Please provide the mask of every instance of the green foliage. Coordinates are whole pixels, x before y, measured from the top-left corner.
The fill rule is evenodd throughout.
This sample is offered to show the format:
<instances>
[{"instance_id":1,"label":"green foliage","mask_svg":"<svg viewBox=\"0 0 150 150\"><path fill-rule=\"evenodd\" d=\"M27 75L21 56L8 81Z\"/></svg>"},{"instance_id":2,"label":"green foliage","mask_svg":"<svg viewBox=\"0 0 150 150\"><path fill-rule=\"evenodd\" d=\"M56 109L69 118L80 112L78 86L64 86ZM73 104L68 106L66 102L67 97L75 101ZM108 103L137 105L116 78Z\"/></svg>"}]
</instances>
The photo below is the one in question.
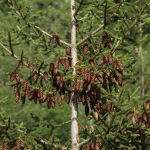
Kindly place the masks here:
<instances>
[{"instance_id":1,"label":"green foliage","mask_svg":"<svg viewBox=\"0 0 150 150\"><path fill-rule=\"evenodd\" d=\"M78 24L77 29L77 48L78 62L75 66L76 70L76 75L72 75L74 66L63 65L57 61L65 60L70 65L71 56L66 52L70 42L71 33L70 32L71 27L70 22L70 8L69 1L65 0L60 2L47 0L43 1L37 0L29 1L5 0L1 2L1 11L0 16L3 21L0 25L1 64L0 75L1 76L0 83L2 85L0 98L2 99L8 96L7 101L1 104L1 111L6 113L0 115L0 127L2 131L0 135L2 146L9 145L9 148L13 148L18 139L28 148L30 144L32 149L51 149L54 147L59 150L63 145L70 150L70 114L71 110L70 105L66 104L68 94L73 93L78 93L78 102L81 99L83 106L79 103L79 117L78 122L80 125L79 136L81 145L79 149L84 149L95 144L95 150L98 146L102 149L142 149L149 148L149 115L148 96L149 87L147 86L149 82L148 78L149 72L146 67L149 63L147 57L149 44L146 44L149 39L149 29L148 25L149 21L148 10L149 1L137 1L133 0L129 1L102 1L94 0L92 1L76 0L76 11L75 16ZM141 94L138 94L142 88L138 79L138 74L145 74L139 70L144 67L146 74L146 83L144 87L146 92L145 101L141 101ZM28 92L28 101L21 96L22 102L17 100L17 95L15 92L15 100L12 87L17 86L17 90L22 96L28 90L23 88L23 81L27 80L27 85L33 93ZM17 78L11 84L8 80L14 70L20 75L20 83ZM59 108L55 101L60 93L62 97L62 104ZM140 46L141 58L135 56L134 50ZM39 92L42 88L43 93L41 102ZM44 75L45 71L48 75L48 84ZM33 67L28 66L29 61L33 61ZM54 63L54 70L50 68L50 63ZM83 86L76 86L83 80ZM69 79L71 82L71 86L66 85ZM43 103L45 97L47 104ZM117 62L116 69L113 65ZM145 58L143 67L143 55ZM38 101L41 105L35 105ZM46 107L52 107L49 111ZM85 117L84 112L89 118ZM14 100L18 101L16 105ZM55 96L55 100L51 98ZM12 117L14 121L10 121ZM141 49L144 49L143 54ZM135 119L138 115L138 120ZM44 142L39 139L44 139ZM60 80L58 84L58 77Z\"/></svg>"}]
</instances>

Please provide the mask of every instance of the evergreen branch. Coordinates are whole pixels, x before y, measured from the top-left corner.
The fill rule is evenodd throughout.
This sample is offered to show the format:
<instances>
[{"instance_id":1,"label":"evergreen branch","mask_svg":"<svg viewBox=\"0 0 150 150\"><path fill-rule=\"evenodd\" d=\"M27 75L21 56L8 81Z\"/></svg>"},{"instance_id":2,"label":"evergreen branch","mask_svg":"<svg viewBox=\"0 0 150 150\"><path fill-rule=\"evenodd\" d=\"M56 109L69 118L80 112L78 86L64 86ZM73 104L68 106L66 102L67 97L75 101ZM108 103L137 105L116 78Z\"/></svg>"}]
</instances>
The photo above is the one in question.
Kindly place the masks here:
<instances>
[{"instance_id":1,"label":"evergreen branch","mask_svg":"<svg viewBox=\"0 0 150 150\"><path fill-rule=\"evenodd\" d=\"M51 35L38 27L39 26L34 26L34 28L40 31L44 34L47 35L47 36L52 38L52 35ZM68 43L64 41L60 40L61 43L71 47L71 44Z\"/></svg>"},{"instance_id":2,"label":"evergreen branch","mask_svg":"<svg viewBox=\"0 0 150 150\"><path fill-rule=\"evenodd\" d=\"M78 46L88 39L102 29L105 25L104 23L102 26L97 29L92 33L82 40L75 45ZM121 4L118 4L118 6L114 12L110 17L106 23L107 24L110 20L111 22L111 20L114 15L118 10L123 2L123 0L119 3Z\"/></svg>"},{"instance_id":3,"label":"evergreen branch","mask_svg":"<svg viewBox=\"0 0 150 150\"><path fill-rule=\"evenodd\" d=\"M60 127L69 123L71 123L71 120L68 121L63 123L55 126L56 127Z\"/></svg>"},{"instance_id":4,"label":"evergreen branch","mask_svg":"<svg viewBox=\"0 0 150 150\"><path fill-rule=\"evenodd\" d=\"M76 16L78 12L79 11L82 4L84 0L81 0L80 4L75 13L74 12L74 16Z\"/></svg>"}]
</instances>

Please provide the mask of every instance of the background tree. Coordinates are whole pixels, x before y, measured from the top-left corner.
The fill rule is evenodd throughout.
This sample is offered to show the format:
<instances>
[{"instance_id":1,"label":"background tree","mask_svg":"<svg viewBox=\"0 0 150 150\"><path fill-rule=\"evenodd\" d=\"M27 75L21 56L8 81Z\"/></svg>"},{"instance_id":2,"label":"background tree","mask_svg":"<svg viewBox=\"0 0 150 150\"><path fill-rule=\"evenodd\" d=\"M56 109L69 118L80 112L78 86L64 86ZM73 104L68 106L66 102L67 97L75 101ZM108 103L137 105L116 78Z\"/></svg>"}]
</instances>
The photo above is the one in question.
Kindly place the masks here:
<instances>
[{"instance_id":1,"label":"background tree","mask_svg":"<svg viewBox=\"0 0 150 150\"><path fill-rule=\"evenodd\" d=\"M57 23L51 26L41 29L45 25L44 21L48 23L51 18L54 22L58 17L55 11L58 7L63 10L68 5L69 1L55 2L44 1L44 2L37 1L32 1L33 5L36 2L38 9L48 5L48 9L44 9L41 13L43 17L40 17L40 12L34 13L30 6L24 6L28 1L23 2L19 1L5 1L1 4L3 12L8 9L11 17L16 18L16 22L12 21L11 26L8 28L2 24L3 31L1 35L1 40L2 56L11 56L18 59L10 73L10 81L13 81L12 86L14 87L15 99L16 102L21 98L23 105L27 94L30 101L38 102L42 105L35 107L39 109L35 111L28 110L35 123L24 128L22 123L20 126L16 123L10 124L10 118L5 115L1 115L1 129L2 147L6 147L17 149L27 147L33 149L55 149L63 148L63 144L66 148L81 149L126 149L144 149L149 146L146 141L149 136L149 121L148 116L149 102L146 98L146 106L144 101L139 101L136 106L134 104L140 97L136 95L138 88L132 93L128 92L126 85L130 84L132 80L131 71L133 74L136 58L132 55L134 49L138 47L138 42L129 42L136 34L139 28L139 23L143 22L140 26L149 22L148 16L144 15L144 11L150 2L141 3L137 1L105 1L101 2L97 1L77 1L76 6L73 0L71 0L71 27L66 16L70 13L60 14L62 27ZM51 114L45 115L38 117L37 113L42 114L40 109L46 107L55 109L56 97L60 106L65 99L68 105L71 97L72 117L71 121L67 121L59 125L55 124L61 122L55 112L62 112L69 108L64 104L55 111L51 111ZM56 129L71 122L72 126L72 132L71 145L68 138L68 142L64 143L66 139L64 133L60 135L61 131ZM78 112L85 118L82 112L84 107L86 115L90 121L88 123L79 118L77 121L78 105L81 101L82 105ZM45 133L41 135L46 141L38 139L42 137L35 138L39 129L43 130L43 126ZM47 11L52 10L54 16L47 16ZM54 115L58 121L53 122L51 118ZM28 107L34 102L26 101ZM49 139L44 137L49 130ZM58 35L56 25L60 27ZM7 18L7 13L2 13L3 15ZM19 104L22 109L26 106ZM7 79L5 79L2 84L6 83ZM78 134L78 124L80 129ZM46 131L46 127L51 129ZM6 50L9 54L3 52ZM87 123L89 126L84 127ZM55 9L50 6L53 5Z\"/></svg>"}]
</instances>

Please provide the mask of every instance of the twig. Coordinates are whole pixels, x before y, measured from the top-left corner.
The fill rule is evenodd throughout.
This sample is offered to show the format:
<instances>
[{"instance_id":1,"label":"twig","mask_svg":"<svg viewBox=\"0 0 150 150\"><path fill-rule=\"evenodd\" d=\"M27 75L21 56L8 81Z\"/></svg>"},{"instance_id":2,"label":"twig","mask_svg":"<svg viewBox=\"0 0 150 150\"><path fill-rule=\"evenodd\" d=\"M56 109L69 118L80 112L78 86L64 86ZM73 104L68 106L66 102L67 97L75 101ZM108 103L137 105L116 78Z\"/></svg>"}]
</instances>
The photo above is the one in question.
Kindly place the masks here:
<instances>
[{"instance_id":1,"label":"twig","mask_svg":"<svg viewBox=\"0 0 150 150\"><path fill-rule=\"evenodd\" d=\"M105 25L104 23L102 26L97 29L91 34L89 35L85 38L76 44L76 46L78 46L88 39L96 33L102 29ZM114 17L114 15L118 10L123 2L123 0L122 0L115 11L114 12L106 23L107 24L111 19L113 15Z\"/></svg>"},{"instance_id":2,"label":"twig","mask_svg":"<svg viewBox=\"0 0 150 150\"><path fill-rule=\"evenodd\" d=\"M60 127L69 123L71 123L71 120L68 121L63 123L55 126L56 127Z\"/></svg>"},{"instance_id":3,"label":"twig","mask_svg":"<svg viewBox=\"0 0 150 150\"><path fill-rule=\"evenodd\" d=\"M76 16L84 0L82 0L80 3L80 4L78 8L74 14L74 16Z\"/></svg>"}]
</instances>

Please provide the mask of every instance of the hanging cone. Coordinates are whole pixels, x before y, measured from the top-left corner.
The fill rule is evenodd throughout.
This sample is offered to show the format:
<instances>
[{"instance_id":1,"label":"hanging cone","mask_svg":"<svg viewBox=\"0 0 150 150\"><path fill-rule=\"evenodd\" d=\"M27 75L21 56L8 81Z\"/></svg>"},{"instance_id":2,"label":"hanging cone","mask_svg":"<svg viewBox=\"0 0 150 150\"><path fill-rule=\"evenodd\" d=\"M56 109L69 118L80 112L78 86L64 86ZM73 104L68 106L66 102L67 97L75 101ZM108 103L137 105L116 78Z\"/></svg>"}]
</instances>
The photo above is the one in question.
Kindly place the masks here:
<instances>
[{"instance_id":1,"label":"hanging cone","mask_svg":"<svg viewBox=\"0 0 150 150\"><path fill-rule=\"evenodd\" d=\"M86 150L90 150L90 145L87 144L86 146Z\"/></svg>"},{"instance_id":2,"label":"hanging cone","mask_svg":"<svg viewBox=\"0 0 150 150\"><path fill-rule=\"evenodd\" d=\"M91 89L91 82L89 82L87 87L89 92Z\"/></svg>"},{"instance_id":3,"label":"hanging cone","mask_svg":"<svg viewBox=\"0 0 150 150\"><path fill-rule=\"evenodd\" d=\"M16 149L19 150L21 147L21 142L18 138L16 141Z\"/></svg>"},{"instance_id":4,"label":"hanging cone","mask_svg":"<svg viewBox=\"0 0 150 150\"><path fill-rule=\"evenodd\" d=\"M34 103L37 104L37 95L35 93L34 99Z\"/></svg>"},{"instance_id":5,"label":"hanging cone","mask_svg":"<svg viewBox=\"0 0 150 150\"><path fill-rule=\"evenodd\" d=\"M91 83L94 83L95 81L96 76L93 71L92 73L91 71Z\"/></svg>"},{"instance_id":6,"label":"hanging cone","mask_svg":"<svg viewBox=\"0 0 150 150\"><path fill-rule=\"evenodd\" d=\"M93 150L95 149L95 143L93 141L90 145L90 148Z\"/></svg>"},{"instance_id":7,"label":"hanging cone","mask_svg":"<svg viewBox=\"0 0 150 150\"><path fill-rule=\"evenodd\" d=\"M106 43L109 49L111 48L112 42L111 38L108 38L107 41L107 43Z\"/></svg>"},{"instance_id":8,"label":"hanging cone","mask_svg":"<svg viewBox=\"0 0 150 150\"><path fill-rule=\"evenodd\" d=\"M82 104L85 105L86 103L86 96L83 92L82 97Z\"/></svg>"},{"instance_id":9,"label":"hanging cone","mask_svg":"<svg viewBox=\"0 0 150 150\"><path fill-rule=\"evenodd\" d=\"M43 99L42 103L46 102L46 100L47 100L49 96L47 94Z\"/></svg>"},{"instance_id":10,"label":"hanging cone","mask_svg":"<svg viewBox=\"0 0 150 150\"><path fill-rule=\"evenodd\" d=\"M21 70L23 66L23 60L21 58L18 63L19 70Z\"/></svg>"},{"instance_id":11,"label":"hanging cone","mask_svg":"<svg viewBox=\"0 0 150 150\"><path fill-rule=\"evenodd\" d=\"M43 100L43 89L39 89L37 92L37 96L39 99L39 103L41 104Z\"/></svg>"},{"instance_id":12,"label":"hanging cone","mask_svg":"<svg viewBox=\"0 0 150 150\"><path fill-rule=\"evenodd\" d=\"M105 57L102 57L100 63L99 61L98 66L100 66L104 64L105 60L104 61Z\"/></svg>"},{"instance_id":13,"label":"hanging cone","mask_svg":"<svg viewBox=\"0 0 150 150\"><path fill-rule=\"evenodd\" d=\"M26 92L26 96L28 94L30 89L28 85L27 87Z\"/></svg>"},{"instance_id":14,"label":"hanging cone","mask_svg":"<svg viewBox=\"0 0 150 150\"><path fill-rule=\"evenodd\" d=\"M87 104L86 103L85 110L85 115L88 116L89 114L89 108Z\"/></svg>"},{"instance_id":15,"label":"hanging cone","mask_svg":"<svg viewBox=\"0 0 150 150\"><path fill-rule=\"evenodd\" d=\"M88 74L87 81L90 82L91 80L91 71L89 71Z\"/></svg>"},{"instance_id":16,"label":"hanging cone","mask_svg":"<svg viewBox=\"0 0 150 150\"><path fill-rule=\"evenodd\" d=\"M108 111L111 111L112 107L112 102L108 102Z\"/></svg>"},{"instance_id":17,"label":"hanging cone","mask_svg":"<svg viewBox=\"0 0 150 150\"><path fill-rule=\"evenodd\" d=\"M108 62L111 64L113 64L113 59L112 54L109 50L108 57Z\"/></svg>"},{"instance_id":18,"label":"hanging cone","mask_svg":"<svg viewBox=\"0 0 150 150\"><path fill-rule=\"evenodd\" d=\"M48 78L48 73L46 72L45 71L43 75L45 83L47 83L49 79Z\"/></svg>"},{"instance_id":19,"label":"hanging cone","mask_svg":"<svg viewBox=\"0 0 150 150\"><path fill-rule=\"evenodd\" d=\"M68 105L70 102L70 93L67 93L66 96L66 101Z\"/></svg>"},{"instance_id":20,"label":"hanging cone","mask_svg":"<svg viewBox=\"0 0 150 150\"><path fill-rule=\"evenodd\" d=\"M65 59L63 58L61 58L60 61L63 67L64 65L65 67Z\"/></svg>"},{"instance_id":21,"label":"hanging cone","mask_svg":"<svg viewBox=\"0 0 150 150\"><path fill-rule=\"evenodd\" d=\"M50 103L52 104L52 108L55 109L55 102L53 101Z\"/></svg>"},{"instance_id":22,"label":"hanging cone","mask_svg":"<svg viewBox=\"0 0 150 150\"><path fill-rule=\"evenodd\" d=\"M84 84L84 81L82 80L80 81L80 85L79 89L83 88Z\"/></svg>"},{"instance_id":23,"label":"hanging cone","mask_svg":"<svg viewBox=\"0 0 150 150\"><path fill-rule=\"evenodd\" d=\"M50 63L50 69L49 69L51 73L54 71L54 63Z\"/></svg>"},{"instance_id":24,"label":"hanging cone","mask_svg":"<svg viewBox=\"0 0 150 150\"><path fill-rule=\"evenodd\" d=\"M129 111L126 116L126 119L128 119L133 112L131 111Z\"/></svg>"},{"instance_id":25,"label":"hanging cone","mask_svg":"<svg viewBox=\"0 0 150 150\"><path fill-rule=\"evenodd\" d=\"M103 85L104 82L103 78L103 74L99 74L98 76L97 74L97 78Z\"/></svg>"},{"instance_id":26,"label":"hanging cone","mask_svg":"<svg viewBox=\"0 0 150 150\"><path fill-rule=\"evenodd\" d=\"M60 76L58 74L57 79L57 86L60 82Z\"/></svg>"},{"instance_id":27,"label":"hanging cone","mask_svg":"<svg viewBox=\"0 0 150 150\"><path fill-rule=\"evenodd\" d=\"M50 96L48 94L47 103L47 108L50 109L51 105L51 103Z\"/></svg>"},{"instance_id":28,"label":"hanging cone","mask_svg":"<svg viewBox=\"0 0 150 150\"><path fill-rule=\"evenodd\" d=\"M21 97L23 105L25 102L26 93L24 92L22 92Z\"/></svg>"},{"instance_id":29,"label":"hanging cone","mask_svg":"<svg viewBox=\"0 0 150 150\"><path fill-rule=\"evenodd\" d=\"M100 150L100 143L97 141L96 140L95 146L95 150Z\"/></svg>"},{"instance_id":30,"label":"hanging cone","mask_svg":"<svg viewBox=\"0 0 150 150\"><path fill-rule=\"evenodd\" d=\"M38 74L36 70L33 72L33 81L35 81L35 83L38 79Z\"/></svg>"},{"instance_id":31,"label":"hanging cone","mask_svg":"<svg viewBox=\"0 0 150 150\"><path fill-rule=\"evenodd\" d=\"M66 82L67 87L70 88L71 86L71 82L69 78Z\"/></svg>"},{"instance_id":32,"label":"hanging cone","mask_svg":"<svg viewBox=\"0 0 150 150\"><path fill-rule=\"evenodd\" d=\"M121 86L123 82L123 78L122 74L119 74L118 77L118 82Z\"/></svg>"},{"instance_id":33,"label":"hanging cone","mask_svg":"<svg viewBox=\"0 0 150 150\"><path fill-rule=\"evenodd\" d=\"M92 65L94 65L94 59L90 59L89 63Z\"/></svg>"},{"instance_id":34,"label":"hanging cone","mask_svg":"<svg viewBox=\"0 0 150 150\"><path fill-rule=\"evenodd\" d=\"M86 41L83 46L83 51L84 55L87 55L88 49L88 45Z\"/></svg>"},{"instance_id":35,"label":"hanging cone","mask_svg":"<svg viewBox=\"0 0 150 150\"><path fill-rule=\"evenodd\" d=\"M60 93L57 98L58 104L60 107L62 104L62 99Z\"/></svg>"},{"instance_id":36,"label":"hanging cone","mask_svg":"<svg viewBox=\"0 0 150 150\"><path fill-rule=\"evenodd\" d=\"M16 79L17 83L20 83L20 78L18 73L16 71Z\"/></svg>"},{"instance_id":37,"label":"hanging cone","mask_svg":"<svg viewBox=\"0 0 150 150\"><path fill-rule=\"evenodd\" d=\"M99 45L97 43L95 46L95 49L99 49Z\"/></svg>"},{"instance_id":38,"label":"hanging cone","mask_svg":"<svg viewBox=\"0 0 150 150\"><path fill-rule=\"evenodd\" d=\"M142 118L145 122L146 124L148 122L148 118L145 112L143 113L142 114Z\"/></svg>"},{"instance_id":39,"label":"hanging cone","mask_svg":"<svg viewBox=\"0 0 150 150\"><path fill-rule=\"evenodd\" d=\"M16 77L16 71L13 71L10 76L10 81L12 82Z\"/></svg>"},{"instance_id":40,"label":"hanging cone","mask_svg":"<svg viewBox=\"0 0 150 150\"><path fill-rule=\"evenodd\" d=\"M84 60L84 56L81 54L80 53L79 59L82 63Z\"/></svg>"},{"instance_id":41,"label":"hanging cone","mask_svg":"<svg viewBox=\"0 0 150 150\"><path fill-rule=\"evenodd\" d=\"M96 94L96 99L100 99L100 94L101 96L100 89L98 86L95 90Z\"/></svg>"},{"instance_id":42,"label":"hanging cone","mask_svg":"<svg viewBox=\"0 0 150 150\"><path fill-rule=\"evenodd\" d=\"M72 56L71 55L71 49L72 48L68 47L66 49L66 55Z\"/></svg>"},{"instance_id":43,"label":"hanging cone","mask_svg":"<svg viewBox=\"0 0 150 150\"><path fill-rule=\"evenodd\" d=\"M27 81L25 80L22 84L22 90L25 92L27 89Z\"/></svg>"},{"instance_id":44,"label":"hanging cone","mask_svg":"<svg viewBox=\"0 0 150 150\"><path fill-rule=\"evenodd\" d=\"M113 70L115 71L118 65L118 60L115 60L113 64Z\"/></svg>"},{"instance_id":45,"label":"hanging cone","mask_svg":"<svg viewBox=\"0 0 150 150\"><path fill-rule=\"evenodd\" d=\"M29 92L29 96L28 94L29 97L28 98L30 101L34 98L36 93L35 89L31 89Z\"/></svg>"},{"instance_id":46,"label":"hanging cone","mask_svg":"<svg viewBox=\"0 0 150 150\"><path fill-rule=\"evenodd\" d=\"M20 92L18 90L15 94L15 101L18 102L20 96Z\"/></svg>"},{"instance_id":47,"label":"hanging cone","mask_svg":"<svg viewBox=\"0 0 150 150\"><path fill-rule=\"evenodd\" d=\"M58 70L59 63L59 59L58 57L55 61L54 70L55 70L55 74L57 74Z\"/></svg>"},{"instance_id":48,"label":"hanging cone","mask_svg":"<svg viewBox=\"0 0 150 150\"><path fill-rule=\"evenodd\" d=\"M69 62L69 58L66 58L65 61L65 66L66 70L69 70L69 65L70 67Z\"/></svg>"},{"instance_id":49,"label":"hanging cone","mask_svg":"<svg viewBox=\"0 0 150 150\"><path fill-rule=\"evenodd\" d=\"M14 93L16 94L18 90L18 86L17 83L14 87Z\"/></svg>"},{"instance_id":50,"label":"hanging cone","mask_svg":"<svg viewBox=\"0 0 150 150\"><path fill-rule=\"evenodd\" d=\"M102 37L102 45L104 43L107 38L107 33L105 33Z\"/></svg>"},{"instance_id":51,"label":"hanging cone","mask_svg":"<svg viewBox=\"0 0 150 150\"><path fill-rule=\"evenodd\" d=\"M30 60L28 66L28 68L33 68L33 64L32 60ZM33 72L33 69L30 69L30 72Z\"/></svg>"},{"instance_id":52,"label":"hanging cone","mask_svg":"<svg viewBox=\"0 0 150 150\"><path fill-rule=\"evenodd\" d=\"M76 83L76 90L78 91L80 87L80 81L79 79Z\"/></svg>"},{"instance_id":53,"label":"hanging cone","mask_svg":"<svg viewBox=\"0 0 150 150\"><path fill-rule=\"evenodd\" d=\"M123 72L124 68L122 62L118 60L118 65L121 72Z\"/></svg>"},{"instance_id":54,"label":"hanging cone","mask_svg":"<svg viewBox=\"0 0 150 150\"><path fill-rule=\"evenodd\" d=\"M137 58L138 56L138 48L135 48L135 54Z\"/></svg>"}]
</instances>

